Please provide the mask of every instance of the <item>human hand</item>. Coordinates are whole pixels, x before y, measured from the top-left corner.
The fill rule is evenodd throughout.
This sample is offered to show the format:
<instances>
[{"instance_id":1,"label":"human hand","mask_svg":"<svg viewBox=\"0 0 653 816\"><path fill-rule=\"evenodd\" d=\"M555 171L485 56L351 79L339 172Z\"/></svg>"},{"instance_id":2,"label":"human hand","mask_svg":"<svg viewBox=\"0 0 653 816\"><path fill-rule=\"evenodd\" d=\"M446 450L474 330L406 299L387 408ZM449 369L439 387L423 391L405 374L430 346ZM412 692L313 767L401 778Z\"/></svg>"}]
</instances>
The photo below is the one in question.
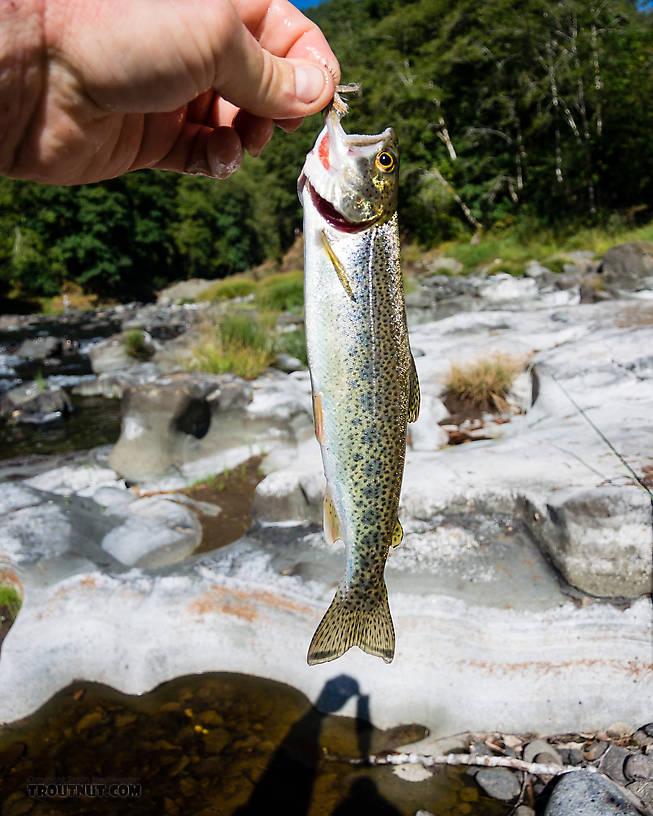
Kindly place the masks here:
<instances>
[{"instance_id":1,"label":"human hand","mask_svg":"<svg viewBox=\"0 0 653 816\"><path fill-rule=\"evenodd\" d=\"M0 174L52 184L89 183L145 167L226 177L241 164L244 149L257 156L272 135L275 120L285 130L294 130L306 115L320 111L331 99L340 74L338 63L320 29L286 0L26 0L9 5L0 4L0 103L0 134Z\"/></svg>"}]
</instances>

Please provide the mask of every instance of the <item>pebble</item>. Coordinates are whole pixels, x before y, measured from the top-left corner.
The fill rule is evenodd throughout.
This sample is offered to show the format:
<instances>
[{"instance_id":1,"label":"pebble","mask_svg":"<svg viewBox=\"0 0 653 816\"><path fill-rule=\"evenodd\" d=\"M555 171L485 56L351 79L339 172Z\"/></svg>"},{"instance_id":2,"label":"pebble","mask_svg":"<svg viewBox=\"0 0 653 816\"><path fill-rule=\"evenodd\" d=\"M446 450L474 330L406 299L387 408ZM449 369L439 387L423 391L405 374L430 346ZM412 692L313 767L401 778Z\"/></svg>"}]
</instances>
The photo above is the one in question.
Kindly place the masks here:
<instances>
[{"instance_id":1,"label":"pebble","mask_svg":"<svg viewBox=\"0 0 653 816\"><path fill-rule=\"evenodd\" d=\"M623 816L637 816L637 812L614 785L606 778L596 774L581 770L575 770L561 776L548 801L543 816L615 816L619 814Z\"/></svg>"},{"instance_id":2,"label":"pebble","mask_svg":"<svg viewBox=\"0 0 653 816\"><path fill-rule=\"evenodd\" d=\"M508 802L514 800L519 794L521 789L521 785L516 775L511 771L505 768L481 768L474 777L476 782L488 796L498 800Z\"/></svg>"},{"instance_id":3,"label":"pebble","mask_svg":"<svg viewBox=\"0 0 653 816\"><path fill-rule=\"evenodd\" d=\"M626 760L630 755L630 751L618 746L610 745L600 759L600 769L612 779L621 784L625 784L627 780L624 774L624 764Z\"/></svg>"},{"instance_id":4,"label":"pebble","mask_svg":"<svg viewBox=\"0 0 653 816\"><path fill-rule=\"evenodd\" d=\"M520 805L514 812L514 816L535 816L535 811L531 808L525 805Z\"/></svg>"},{"instance_id":5,"label":"pebble","mask_svg":"<svg viewBox=\"0 0 653 816\"><path fill-rule=\"evenodd\" d=\"M645 747L653 744L653 723L640 727L633 735L633 740L638 746Z\"/></svg>"},{"instance_id":6,"label":"pebble","mask_svg":"<svg viewBox=\"0 0 653 816\"><path fill-rule=\"evenodd\" d=\"M547 742L543 740L534 740L526 745L523 751L523 757L524 761L559 765L563 764L562 758L555 748Z\"/></svg>"},{"instance_id":7,"label":"pebble","mask_svg":"<svg viewBox=\"0 0 653 816\"><path fill-rule=\"evenodd\" d=\"M649 780L653 780L653 758L640 754L632 754L626 758L623 767L623 773L627 779L633 781L638 779Z\"/></svg>"}]
</instances>

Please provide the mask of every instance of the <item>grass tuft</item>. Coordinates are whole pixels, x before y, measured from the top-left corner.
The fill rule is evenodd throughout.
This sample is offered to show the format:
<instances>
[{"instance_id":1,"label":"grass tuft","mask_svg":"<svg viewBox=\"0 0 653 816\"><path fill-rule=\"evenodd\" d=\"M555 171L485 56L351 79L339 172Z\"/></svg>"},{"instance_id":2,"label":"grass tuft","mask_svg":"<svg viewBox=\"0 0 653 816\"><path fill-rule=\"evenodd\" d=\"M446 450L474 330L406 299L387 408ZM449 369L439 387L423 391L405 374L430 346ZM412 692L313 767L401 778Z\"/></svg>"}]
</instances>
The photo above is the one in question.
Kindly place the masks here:
<instances>
[{"instance_id":1,"label":"grass tuft","mask_svg":"<svg viewBox=\"0 0 653 816\"><path fill-rule=\"evenodd\" d=\"M241 297L245 297L255 291L256 287L256 282L250 277L243 275L234 275L218 282L198 295L196 301L222 301Z\"/></svg>"},{"instance_id":2,"label":"grass tuft","mask_svg":"<svg viewBox=\"0 0 653 816\"><path fill-rule=\"evenodd\" d=\"M22 604L22 599L19 593L12 587L5 585L0 585L0 611L4 607L8 612L9 615L14 621L19 611ZM0 624L2 621L0 615Z\"/></svg>"},{"instance_id":3,"label":"grass tuft","mask_svg":"<svg viewBox=\"0 0 653 816\"><path fill-rule=\"evenodd\" d=\"M191 369L214 374L233 373L245 379L255 379L272 362L274 350L273 345L273 332L275 316L270 314L257 315L233 314L222 318L219 324L207 322L200 332L200 340L194 348L191 363Z\"/></svg>"},{"instance_id":4,"label":"grass tuft","mask_svg":"<svg viewBox=\"0 0 653 816\"><path fill-rule=\"evenodd\" d=\"M481 410L505 410L507 406L506 396L516 376L522 368L522 364L514 358L504 354L498 353L466 365L452 364L450 372L445 384L447 398L453 398Z\"/></svg>"},{"instance_id":5,"label":"grass tuft","mask_svg":"<svg viewBox=\"0 0 653 816\"><path fill-rule=\"evenodd\" d=\"M303 275L301 271L279 273L264 279L259 285L256 292L256 298L258 305L264 309L279 311L301 311L304 302Z\"/></svg>"},{"instance_id":6,"label":"grass tuft","mask_svg":"<svg viewBox=\"0 0 653 816\"><path fill-rule=\"evenodd\" d=\"M144 332L139 329L131 329L124 332L123 339L128 355L134 358L141 360L149 359L152 355L152 350L146 339Z\"/></svg>"}]
</instances>

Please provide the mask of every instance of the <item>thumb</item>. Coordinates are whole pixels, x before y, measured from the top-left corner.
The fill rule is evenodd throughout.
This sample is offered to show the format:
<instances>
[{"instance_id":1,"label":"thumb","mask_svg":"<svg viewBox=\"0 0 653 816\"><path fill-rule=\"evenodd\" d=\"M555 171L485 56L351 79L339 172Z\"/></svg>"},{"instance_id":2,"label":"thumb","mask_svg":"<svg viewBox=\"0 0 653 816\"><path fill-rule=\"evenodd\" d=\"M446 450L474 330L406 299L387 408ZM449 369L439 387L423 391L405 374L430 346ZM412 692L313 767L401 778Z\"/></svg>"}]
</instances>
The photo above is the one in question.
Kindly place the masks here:
<instances>
[{"instance_id":1,"label":"thumb","mask_svg":"<svg viewBox=\"0 0 653 816\"><path fill-rule=\"evenodd\" d=\"M263 48L245 26L241 24L217 57L216 74L213 86L218 93L237 106L259 116L274 119L289 119L309 115L323 109L332 100L335 89L335 81L325 64L276 56Z\"/></svg>"}]
</instances>

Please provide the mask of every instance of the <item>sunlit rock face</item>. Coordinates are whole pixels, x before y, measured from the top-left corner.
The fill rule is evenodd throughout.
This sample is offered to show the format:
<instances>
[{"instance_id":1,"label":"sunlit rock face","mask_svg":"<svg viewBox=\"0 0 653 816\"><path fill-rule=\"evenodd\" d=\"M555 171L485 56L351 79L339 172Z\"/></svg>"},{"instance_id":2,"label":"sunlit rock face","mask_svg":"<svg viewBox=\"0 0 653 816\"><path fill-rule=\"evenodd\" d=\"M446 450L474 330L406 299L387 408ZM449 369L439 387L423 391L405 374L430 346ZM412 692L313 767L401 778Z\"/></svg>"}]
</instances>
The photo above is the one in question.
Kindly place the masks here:
<instances>
[{"instance_id":1,"label":"sunlit rock face","mask_svg":"<svg viewBox=\"0 0 653 816\"><path fill-rule=\"evenodd\" d=\"M127 389L123 401L122 433L110 456L110 465L129 482L142 484L168 478L168 484L183 483L184 478L201 477L235 465L255 455L292 442L310 431L311 424L309 387L306 371L289 376L271 370L252 383L231 375L209 375L175 374L162 377L146 385Z\"/></svg>"}]
</instances>

